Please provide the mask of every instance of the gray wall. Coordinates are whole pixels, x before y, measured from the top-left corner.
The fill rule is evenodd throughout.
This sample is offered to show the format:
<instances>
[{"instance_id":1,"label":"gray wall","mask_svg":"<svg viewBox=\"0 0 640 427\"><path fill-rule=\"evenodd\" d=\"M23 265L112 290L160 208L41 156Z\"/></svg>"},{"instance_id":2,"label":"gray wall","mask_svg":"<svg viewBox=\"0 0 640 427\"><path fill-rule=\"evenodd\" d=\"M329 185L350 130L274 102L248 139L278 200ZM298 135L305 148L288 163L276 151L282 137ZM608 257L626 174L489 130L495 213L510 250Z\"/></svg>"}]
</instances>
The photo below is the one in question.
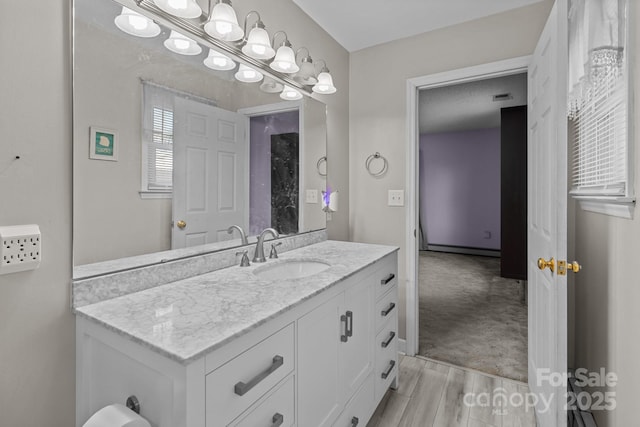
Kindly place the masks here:
<instances>
[{"instance_id":1,"label":"gray wall","mask_svg":"<svg viewBox=\"0 0 640 427\"><path fill-rule=\"evenodd\" d=\"M42 233L42 263L39 270L0 276L0 426L72 426L74 422L75 376L74 318L69 309L69 286L72 266L71 243L72 180L71 105L71 87L68 1L42 1L33 2L2 1L0 17L0 128L2 132L0 139L0 225L38 223ZM21 160L11 160L18 154Z\"/></svg>"},{"instance_id":2,"label":"gray wall","mask_svg":"<svg viewBox=\"0 0 640 427\"><path fill-rule=\"evenodd\" d=\"M500 250L500 127L459 132L449 132L433 134L424 134L420 136L420 218L423 229L423 240L431 245L438 245L496 250Z\"/></svg>"},{"instance_id":3,"label":"gray wall","mask_svg":"<svg viewBox=\"0 0 640 427\"><path fill-rule=\"evenodd\" d=\"M361 242L389 244L399 246L400 322L400 336L405 337L405 226L406 209L387 206L387 189L405 189L406 159L405 151L406 131L406 79L532 54L553 2L547 0L533 5L354 52L350 59L350 173L351 201L349 233L352 239ZM377 150L389 160L389 172L381 179L372 178L364 167L365 159Z\"/></svg>"},{"instance_id":4,"label":"gray wall","mask_svg":"<svg viewBox=\"0 0 640 427\"><path fill-rule=\"evenodd\" d=\"M30 426L69 427L75 423L75 344L74 318L69 309L72 262L71 246L72 232L72 166L70 12L70 0L42 0L30 2L2 1L0 17L0 50L3 56L0 65L0 127L2 134L0 145L0 225L38 223L43 234L43 263L37 271L0 276L0 425L5 426ZM241 17L252 8L260 9L263 20L276 28L286 28L290 39L307 46L317 59L325 58L340 92L322 99L328 106L328 151L335 159L329 166L332 179L341 190L348 192L348 53L289 0L272 0L268 9L259 0L242 2ZM346 200L329 225L330 237L340 239L348 238L348 206ZM11 161L17 155L21 156L20 161Z\"/></svg>"}]
</instances>

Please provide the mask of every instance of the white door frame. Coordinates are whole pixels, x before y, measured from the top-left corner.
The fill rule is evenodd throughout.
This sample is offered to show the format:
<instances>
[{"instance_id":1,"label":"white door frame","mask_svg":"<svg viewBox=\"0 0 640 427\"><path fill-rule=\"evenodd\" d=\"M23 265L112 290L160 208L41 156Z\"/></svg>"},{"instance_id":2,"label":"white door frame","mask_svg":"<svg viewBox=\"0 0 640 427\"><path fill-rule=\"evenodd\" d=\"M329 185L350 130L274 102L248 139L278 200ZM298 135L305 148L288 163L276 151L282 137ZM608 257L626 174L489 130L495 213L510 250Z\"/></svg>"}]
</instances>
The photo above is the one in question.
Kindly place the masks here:
<instances>
[{"instance_id":1,"label":"white door frame","mask_svg":"<svg viewBox=\"0 0 640 427\"><path fill-rule=\"evenodd\" d=\"M510 59L408 79L406 87L407 94L406 147L406 187L407 191L406 204L406 267L406 354L412 356L418 352L419 330L418 305L419 301L418 268L418 242L417 233L419 229L418 219L419 191L418 175L419 167L418 90L434 88L505 76L527 72L532 56L523 56Z\"/></svg>"},{"instance_id":2,"label":"white door frame","mask_svg":"<svg viewBox=\"0 0 640 427\"><path fill-rule=\"evenodd\" d=\"M302 231L305 223L304 213L303 192L305 183L304 180L305 166L303 161L305 148L304 139L304 123L305 118L304 105L304 99L296 101L285 101L253 107L241 108L237 112L246 116L247 118L246 124L247 146L250 147L250 117L293 111L297 110L299 113L299 159L301 160L299 166L299 187L300 191L299 202L299 220L298 229ZM250 192L247 190L246 201L248 207L247 212L247 223L249 227L249 219L250 205L249 200ZM249 148L247 152L247 164L246 169L250 174L250 168L249 161L250 155Z\"/></svg>"}]
</instances>

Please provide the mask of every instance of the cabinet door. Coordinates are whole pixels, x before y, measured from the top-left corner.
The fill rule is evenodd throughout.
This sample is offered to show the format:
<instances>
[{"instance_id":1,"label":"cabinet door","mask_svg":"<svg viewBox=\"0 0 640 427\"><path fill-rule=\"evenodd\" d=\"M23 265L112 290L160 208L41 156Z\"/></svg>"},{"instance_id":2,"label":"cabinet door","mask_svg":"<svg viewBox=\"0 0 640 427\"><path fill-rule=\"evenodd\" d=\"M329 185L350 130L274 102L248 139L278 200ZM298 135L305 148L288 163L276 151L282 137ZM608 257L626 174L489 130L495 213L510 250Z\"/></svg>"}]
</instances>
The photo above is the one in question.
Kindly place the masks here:
<instances>
[{"instance_id":1,"label":"cabinet door","mask_svg":"<svg viewBox=\"0 0 640 427\"><path fill-rule=\"evenodd\" d=\"M350 332L346 342L341 345L342 350L340 368L340 376L343 382L344 401L350 399L358 389L373 368L373 342L375 335L373 327L374 323L373 313L374 299L373 275L368 278L352 285L345 292L345 313L347 317L347 324Z\"/></svg>"},{"instance_id":2,"label":"cabinet door","mask_svg":"<svg viewBox=\"0 0 640 427\"><path fill-rule=\"evenodd\" d=\"M342 293L326 302L298 320L298 413L300 426L330 426L342 410L343 402L343 389L339 374L339 360L342 343L340 337L344 327L341 323L340 317L344 312L343 308L344 294Z\"/></svg>"}]
</instances>

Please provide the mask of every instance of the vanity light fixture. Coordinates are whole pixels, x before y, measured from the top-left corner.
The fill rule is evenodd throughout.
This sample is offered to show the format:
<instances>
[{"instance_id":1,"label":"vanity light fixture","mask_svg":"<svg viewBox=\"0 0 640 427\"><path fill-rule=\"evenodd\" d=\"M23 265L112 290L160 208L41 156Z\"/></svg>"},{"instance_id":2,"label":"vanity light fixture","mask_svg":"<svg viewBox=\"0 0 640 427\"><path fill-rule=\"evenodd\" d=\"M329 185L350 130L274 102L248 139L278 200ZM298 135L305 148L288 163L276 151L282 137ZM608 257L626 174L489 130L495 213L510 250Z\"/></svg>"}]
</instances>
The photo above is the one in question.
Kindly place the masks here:
<instances>
[{"instance_id":1,"label":"vanity light fixture","mask_svg":"<svg viewBox=\"0 0 640 427\"><path fill-rule=\"evenodd\" d=\"M300 47L296 52L296 58L302 50L306 51L307 55L302 57L301 62L300 68L298 72L294 77L294 80L304 85L314 85L317 83L317 79L315 75L315 70L311 56L309 50L305 47Z\"/></svg>"},{"instance_id":2,"label":"vanity light fixture","mask_svg":"<svg viewBox=\"0 0 640 427\"><path fill-rule=\"evenodd\" d=\"M241 63L238 70L235 74L235 78L242 82L249 83L260 82L263 78L263 74L252 68Z\"/></svg>"},{"instance_id":3,"label":"vanity light fixture","mask_svg":"<svg viewBox=\"0 0 640 427\"><path fill-rule=\"evenodd\" d=\"M275 47L275 42L277 34L284 34L284 39L277 51L274 59L270 64L270 68L276 71L288 74L296 73L300 70L296 62L295 55L287 36L287 34L283 31L277 31L273 36L272 43Z\"/></svg>"},{"instance_id":4,"label":"vanity light fixture","mask_svg":"<svg viewBox=\"0 0 640 427\"><path fill-rule=\"evenodd\" d=\"M218 70L231 70L233 62L242 64L235 74L237 80L245 82L260 82L267 75L276 81L265 81L261 87L263 91L276 93L284 91L284 100L300 94L331 94L337 91L326 63L323 60L319 75L308 48L301 48L294 52L286 33L282 31L276 32L272 41L258 11L252 10L246 15L242 27L237 24L237 15L231 4L231 0L208 0L208 16L197 3L204 4L204 0L133 0L152 26L159 22L172 30L170 38L165 41L165 46L174 52L187 55L198 55L202 50L200 44L221 53L217 55L210 51L204 62L207 67ZM277 33L283 33L284 40L276 45ZM299 93L293 93L290 89L294 89ZM137 7L130 10L138 12ZM137 26L144 25L138 21Z\"/></svg>"},{"instance_id":5,"label":"vanity light fixture","mask_svg":"<svg viewBox=\"0 0 640 427\"><path fill-rule=\"evenodd\" d=\"M334 94L337 90L333 83L332 77L328 69L324 60L321 60L324 64L322 69L318 76L318 80L316 84L312 88L313 92L320 94Z\"/></svg>"},{"instance_id":6,"label":"vanity light fixture","mask_svg":"<svg viewBox=\"0 0 640 427\"><path fill-rule=\"evenodd\" d=\"M198 4L196 0L152 0L156 5L165 12L181 18L199 18L202 14L202 8Z\"/></svg>"},{"instance_id":7,"label":"vanity light fixture","mask_svg":"<svg viewBox=\"0 0 640 427\"><path fill-rule=\"evenodd\" d=\"M260 90L266 93L281 93L284 88L283 84L268 76L265 76L263 82L260 86Z\"/></svg>"},{"instance_id":8,"label":"vanity light fixture","mask_svg":"<svg viewBox=\"0 0 640 427\"><path fill-rule=\"evenodd\" d=\"M253 14L257 15L257 21L249 33L247 39L246 43L242 48L242 52L246 55L252 58L262 60L267 60L273 58L275 54L275 50L272 48L268 33L265 29L264 23L261 20L259 13L255 11L250 11L245 18L245 34L248 17Z\"/></svg>"},{"instance_id":9,"label":"vanity light fixture","mask_svg":"<svg viewBox=\"0 0 640 427\"><path fill-rule=\"evenodd\" d=\"M204 27L205 32L214 38L225 41L238 41L242 39L245 33L238 23L237 17L230 0L218 0L211 13L209 20Z\"/></svg>"},{"instance_id":10,"label":"vanity light fixture","mask_svg":"<svg viewBox=\"0 0 640 427\"><path fill-rule=\"evenodd\" d=\"M124 32L130 35L146 38L154 37L160 34L161 30L160 26L148 18L126 7L122 7L121 14L115 17L114 22L117 27Z\"/></svg>"},{"instance_id":11,"label":"vanity light fixture","mask_svg":"<svg viewBox=\"0 0 640 427\"><path fill-rule=\"evenodd\" d=\"M193 40L176 31L172 30L168 39L164 41L164 46L168 49L175 53L186 55L197 55L202 52L202 48Z\"/></svg>"},{"instance_id":12,"label":"vanity light fixture","mask_svg":"<svg viewBox=\"0 0 640 427\"><path fill-rule=\"evenodd\" d=\"M285 100L298 100L302 98L302 94L297 90L291 87L292 86L285 85L284 89L281 93L279 97Z\"/></svg>"}]
</instances>

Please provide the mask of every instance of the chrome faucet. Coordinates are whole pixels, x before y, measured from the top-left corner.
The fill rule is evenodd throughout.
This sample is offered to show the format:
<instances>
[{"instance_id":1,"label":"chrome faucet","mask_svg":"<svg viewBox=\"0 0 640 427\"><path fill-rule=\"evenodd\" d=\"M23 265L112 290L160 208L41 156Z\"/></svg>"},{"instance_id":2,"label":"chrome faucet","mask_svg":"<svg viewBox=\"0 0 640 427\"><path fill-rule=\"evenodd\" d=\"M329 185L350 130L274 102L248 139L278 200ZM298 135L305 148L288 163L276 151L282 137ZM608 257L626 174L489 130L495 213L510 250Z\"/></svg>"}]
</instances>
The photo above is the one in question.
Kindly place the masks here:
<instances>
[{"instance_id":1,"label":"chrome faucet","mask_svg":"<svg viewBox=\"0 0 640 427\"><path fill-rule=\"evenodd\" d=\"M234 230L234 229L238 231L239 232L242 243L242 245L248 245L248 242L247 237L244 231L241 226L235 225L231 225L227 230L227 234L232 234Z\"/></svg>"},{"instance_id":2,"label":"chrome faucet","mask_svg":"<svg viewBox=\"0 0 640 427\"><path fill-rule=\"evenodd\" d=\"M275 240L276 239L279 238L279 233L275 229L271 228L265 228L259 236L258 239L252 262L256 262L260 263L267 262L264 253L264 248L263 244L267 234L271 234Z\"/></svg>"}]
</instances>

